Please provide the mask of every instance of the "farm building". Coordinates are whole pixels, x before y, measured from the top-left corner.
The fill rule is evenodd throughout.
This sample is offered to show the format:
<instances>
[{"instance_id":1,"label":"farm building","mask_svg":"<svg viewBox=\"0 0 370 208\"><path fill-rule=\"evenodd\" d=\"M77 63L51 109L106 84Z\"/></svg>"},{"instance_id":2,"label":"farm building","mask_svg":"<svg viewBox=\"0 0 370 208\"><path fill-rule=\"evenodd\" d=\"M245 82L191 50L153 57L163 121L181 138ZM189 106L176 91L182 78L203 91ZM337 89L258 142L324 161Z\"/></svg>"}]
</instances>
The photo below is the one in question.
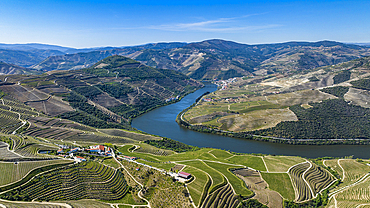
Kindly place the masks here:
<instances>
[{"instance_id":1,"label":"farm building","mask_svg":"<svg viewBox=\"0 0 370 208\"><path fill-rule=\"evenodd\" d=\"M63 149L59 149L58 151L57 149L57 154L59 154L64 153Z\"/></svg>"},{"instance_id":2,"label":"farm building","mask_svg":"<svg viewBox=\"0 0 370 208\"><path fill-rule=\"evenodd\" d=\"M191 174L185 172L182 172L178 173L178 176L183 178L187 179L191 178Z\"/></svg>"},{"instance_id":3,"label":"farm building","mask_svg":"<svg viewBox=\"0 0 370 208\"><path fill-rule=\"evenodd\" d=\"M99 153L101 153L105 152L105 147L102 145L97 145L93 146L90 146L90 149L87 149L87 151Z\"/></svg>"},{"instance_id":4,"label":"farm building","mask_svg":"<svg viewBox=\"0 0 370 208\"><path fill-rule=\"evenodd\" d=\"M131 160L136 160L137 158L136 157L124 156L124 159Z\"/></svg>"},{"instance_id":5,"label":"farm building","mask_svg":"<svg viewBox=\"0 0 370 208\"><path fill-rule=\"evenodd\" d=\"M67 153L72 153L76 152L80 150L80 148L76 147L78 148L74 148L72 149Z\"/></svg>"},{"instance_id":6,"label":"farm building","mask_svg":"<svg viewBox=\"0 0 370 208\"><path fill-rule=\"evenodd\" d=\"M79 162L86 161L86 159L82 157L78 156L76 156L76 158Z\"/></svg>"}]
</instances>

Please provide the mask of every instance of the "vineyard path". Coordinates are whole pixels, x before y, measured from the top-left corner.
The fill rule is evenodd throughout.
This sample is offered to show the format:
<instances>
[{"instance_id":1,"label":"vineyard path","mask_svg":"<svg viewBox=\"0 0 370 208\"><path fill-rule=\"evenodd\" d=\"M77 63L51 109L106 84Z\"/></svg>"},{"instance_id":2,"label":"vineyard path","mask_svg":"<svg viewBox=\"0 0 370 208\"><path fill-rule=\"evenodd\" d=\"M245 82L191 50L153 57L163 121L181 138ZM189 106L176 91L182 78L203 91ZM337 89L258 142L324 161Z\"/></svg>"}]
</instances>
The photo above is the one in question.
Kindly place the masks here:
<instances>
[{"instance_id":1,"label":"vineyard path","mask_svg":"<svg viewBox=\"0 0 370 208\"><path fill-rule=\"evenodd\" d=\"M114 159L129 175L134 181L142 187L143 187L143 184L142 184L135 179L129 172L122 164L123 163L120 163L116 157L114 152L112 152L112 155ZM138 197L142 199L148 203L147 207L148 206L150 208L151 208L150 204L148 200L141 196L141 191L142 191L141 189L138 193Z\"/></svg>"},{"instance_id":2,"label":"vineyard path","mask_svg":"<svg viewBox=\"0 0 370 208\"><path fill-rule=\"evenodd\" d=\"M345 159L338 159L337 164L338 162L339 167L342 169L343 173L342 182L345 178L345 171L343 167L341 166L340 161Z\"/></svg>"}]
</instances>

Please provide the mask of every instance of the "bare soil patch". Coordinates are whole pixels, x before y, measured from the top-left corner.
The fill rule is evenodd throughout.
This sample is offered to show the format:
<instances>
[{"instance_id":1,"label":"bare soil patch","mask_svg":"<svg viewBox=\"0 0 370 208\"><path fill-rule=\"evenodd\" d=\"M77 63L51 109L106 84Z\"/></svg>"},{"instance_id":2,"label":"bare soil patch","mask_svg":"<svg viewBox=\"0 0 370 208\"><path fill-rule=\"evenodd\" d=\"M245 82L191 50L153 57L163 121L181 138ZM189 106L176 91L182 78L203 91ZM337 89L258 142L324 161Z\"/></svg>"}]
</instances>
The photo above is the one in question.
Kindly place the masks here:
<instances>
[{"instance_id":1,"label":"bare soil patch","mask_svg":"<svg viewBox=\"0 0 370 208\"><path fill-rule=\"evenodd\" d=\"M275 191L270 190L268 189L268 185L262 178L258 172L248 169L240 169L232 172L236 173L235 174L245 182L247 187L254 192L255 192L255 196L253 198L266 205L271 208L282 208L283 206L283 200L281 196Z\"/></svg>"},{"instance_id":2,"label":"bare soil patch","mask_svg":"<svg viewBox=\"0 0 370 208\"><path fill-rule=\"evenodd\" d=\"M221 117L231 115L236 115L234 114L223 112L216 112L208 115L206 115L195 117L190 119L189 122L193 124L197 123L201 123L205 122L210 121L218 117Z\"/></svg>"},{"instance_id":3,"label":"bare soil patch","mask_svg":"<svg viewBox=\"0 0 370 208\"><path fill-rule=\"evenodd\" d=\"M239 169L232 171L236 174L240 175L244 177L258 177L260 176L259 173L253 170L249 169Z\"/></svg>"},{"instance_id":4,"label":"bare soil patch","mask_svg":"<svg viewBox=\"0 0 370 208\"><path fill-rule=\"evenodd\" d=\"M296 116L293 112L286 108L287 109L271 109L255 111L243 114L230 116L226 116L219 119L218 122L224 124L224 129L238 132L239 131L250 131L258 129L262 129L274 127L279 123L283 121L296 121L298 120Z\"/></svg>"},{"instance_id":5,"label":"bare soil patch","mask_svg":"<svg viewBox=\"0 0 370 208\"><path fill-rule=\"evenodd\" d=\"M352 101L353 103L354 104L359 105L366 108L370 108L370 92L366 90L364 90L353 88L349 88L349 90L344 96L345 100L348 101Z\"/></svg>"}]
</instances>

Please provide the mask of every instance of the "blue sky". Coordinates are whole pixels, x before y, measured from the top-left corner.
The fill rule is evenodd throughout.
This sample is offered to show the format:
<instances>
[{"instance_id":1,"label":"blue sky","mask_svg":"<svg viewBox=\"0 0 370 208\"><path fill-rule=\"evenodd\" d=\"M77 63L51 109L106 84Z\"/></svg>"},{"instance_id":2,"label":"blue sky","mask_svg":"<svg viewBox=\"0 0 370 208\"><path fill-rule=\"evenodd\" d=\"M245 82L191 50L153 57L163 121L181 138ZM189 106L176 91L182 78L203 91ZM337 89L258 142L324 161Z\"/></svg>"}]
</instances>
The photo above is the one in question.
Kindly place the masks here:
<instances>
[{"instance_id":1,"label":"blue sky","mask_svg":"<svg viewBox=\"0 0 370 208\"><path fill-rule=\"evenodd\" d=\"M86 47L135 45L153 42L170 42L174 41L191 42L217 38L250 44L285 42L290 41L308 41L331 40L343 42L370 42L370 11L370 1L247 1L216 1L191 1L166 1L162 0L150 1L143 1L137 0L127 1L77 0L73 1L35 0L1 0L0 5L0 43L44 43L81 48Z\"/></svg>"}]
</instances>

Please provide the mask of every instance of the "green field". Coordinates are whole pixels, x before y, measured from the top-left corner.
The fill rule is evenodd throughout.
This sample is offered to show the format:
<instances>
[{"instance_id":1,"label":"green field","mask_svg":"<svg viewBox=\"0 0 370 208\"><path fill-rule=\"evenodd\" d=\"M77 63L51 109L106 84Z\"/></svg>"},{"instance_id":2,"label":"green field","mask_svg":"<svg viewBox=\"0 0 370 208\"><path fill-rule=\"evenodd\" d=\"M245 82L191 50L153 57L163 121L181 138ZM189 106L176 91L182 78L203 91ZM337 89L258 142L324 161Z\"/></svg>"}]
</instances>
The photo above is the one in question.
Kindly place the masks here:
<instances>
[{"instance_id":1,"label":"green field","mask_svg":"<svg viewBox=\"0 0 370 208\"><path fill-rule=\"evenodd\" d=\"M199 206L201 202L202 195L207 193L204 193L204 189L208 181L210 180L207 174L200 170L193 167L189 167L189 166L184 169L185 172L192 174L195 178L191 183L187 184L190 194L194 202L197 206Z\"/></svg>"},{"instance_id":2,"label":"green field","mask_svg":"<svg viewBox=\"0 0 370 208\"><path fill-rule=\"evenodd\" d=\"M110 166L114 168L120 168L120 165L112 158L107 158L109 159L104 159L103 162L103 164Z\"/></svg>"},{"instance_id":3,"label":"green field","mask_svg":"<svg viewBox=\"0 0 370 208\"><path fill-rule=\"evenodd\" d=\"M205 172L209 174L212 180L212 184L209 190L211 191L212 190L216 187L220 186L221 184L225 184L224 177L217 171L211 168L206 165L201 161L186 161L188 162L183 162L180 164L184 164L188 166L191 166L204 171Z\"/></svg>"},{"instance_id":4,"label":"green field","mask_svg":"<svg viewBox=\"0 0 370 208\"><path fill-rule=\"evenodd\" d=\"M262 176L265 181L269 184L269 188L272 190L276 191L281 194L281 196L285 199L290 200L294 200L295 198L295 193L289 175L286 173L261 173Z\"/></svg>"},{"instance_id":5,"label":"green field","mask_svg":"<svg viewBox=\"0 0 370 208\"><path fill-rule=\"evenodd\" d=\"M269 172L287 172L290 167L299 163L305 162L306 160L302 158L298 157L286 156L264 156L263 158L265 162Z\"/></svg>"},{"instance_id":6,"label":"green field","mask_svg":"<svg viewBox=\"0 0 370 208\"><path fill-rule=\"evenodd\" d=\"M213 150L209 152L216 157L218 159L224 159L224 160L232 156L235 156L227 151L216 149Z\"/></svg>"},{"instance_id":7,"label":"green field","mask_svg":"<svg viewBox=\"0 0 370 208\"><path fill-rule=\"evenodd\" d=\"M266 168L261 158L261 157L249 155L238 155L226 160L228 161L228 163L238 164L240 165L244 165L251 168L262 171L266 171Z\"/></svg>"}]
</instances>

